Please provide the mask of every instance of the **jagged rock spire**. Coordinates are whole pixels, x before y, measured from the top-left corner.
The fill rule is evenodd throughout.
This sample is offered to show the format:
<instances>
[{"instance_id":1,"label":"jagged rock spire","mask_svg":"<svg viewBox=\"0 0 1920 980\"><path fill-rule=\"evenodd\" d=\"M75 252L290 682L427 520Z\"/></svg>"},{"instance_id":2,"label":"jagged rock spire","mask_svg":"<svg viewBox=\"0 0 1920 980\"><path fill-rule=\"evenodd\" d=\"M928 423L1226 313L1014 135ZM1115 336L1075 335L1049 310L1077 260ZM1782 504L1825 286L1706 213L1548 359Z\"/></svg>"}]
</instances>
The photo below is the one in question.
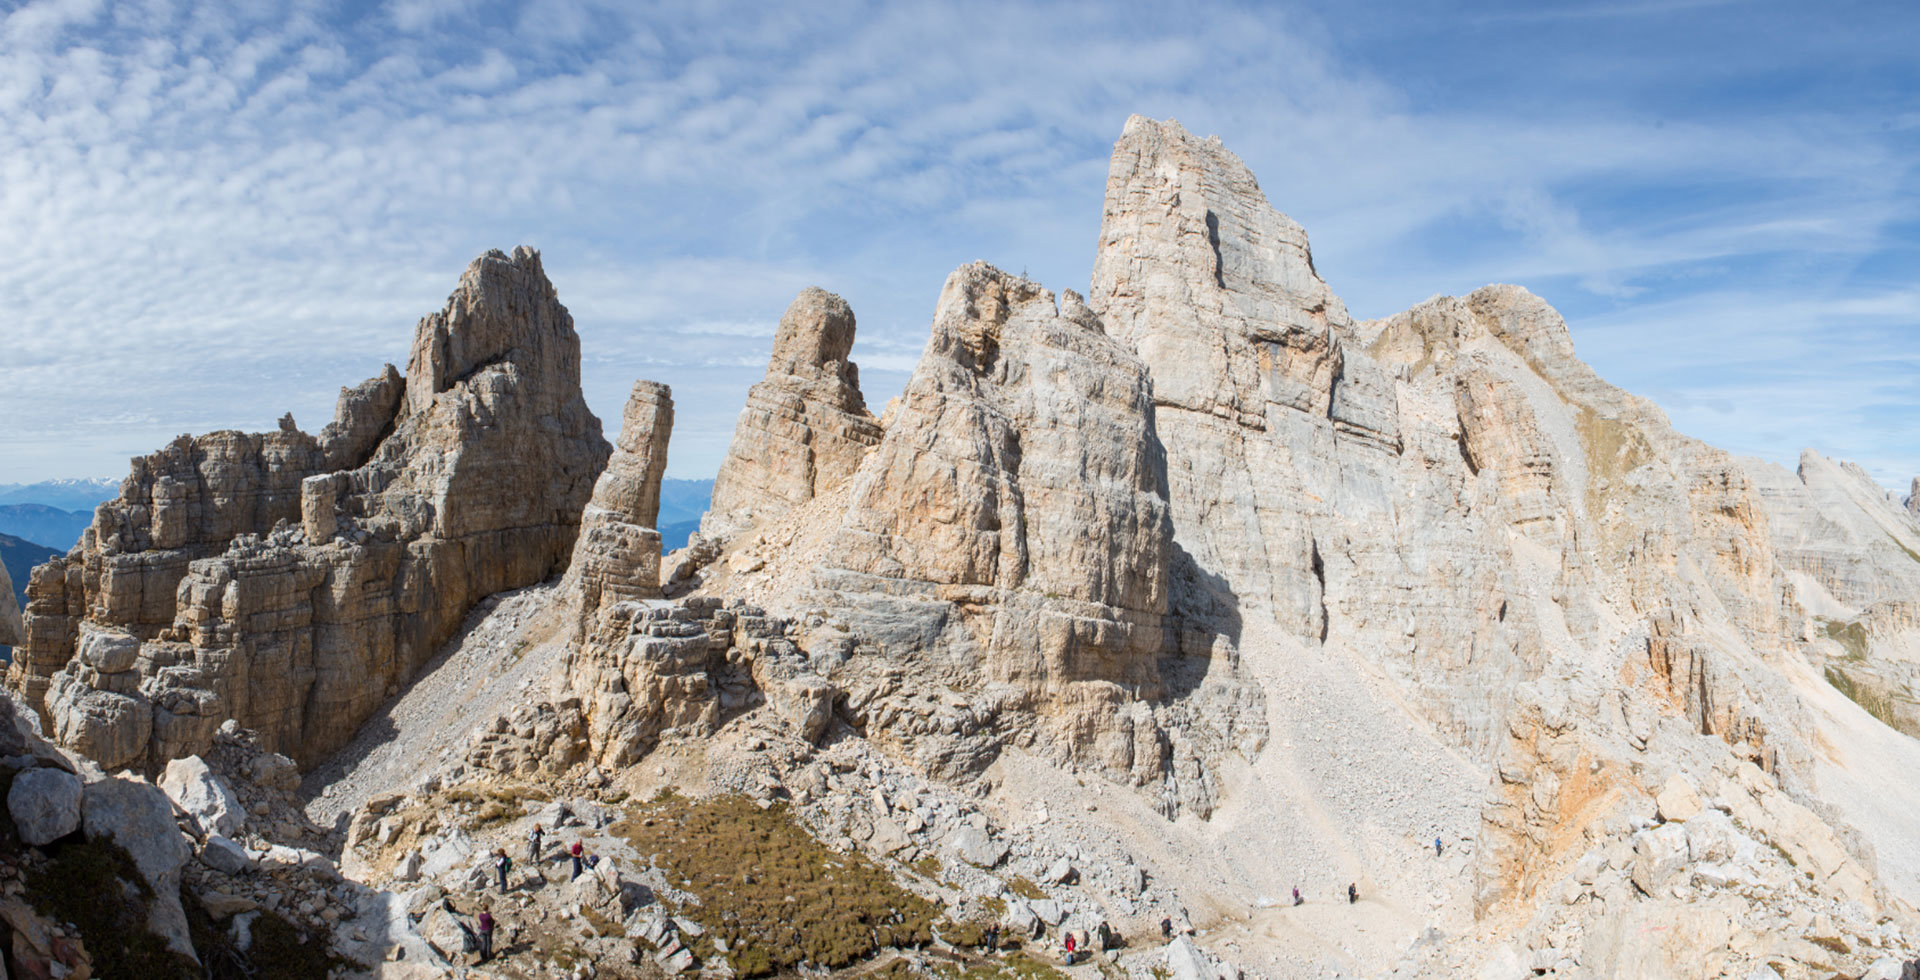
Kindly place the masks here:
<instances>
[{"instance_id":1,"label":"jagged rock spire","mask_svg":"<svg viewBox=\"0 0 1920 980\"><path fill-rule=\"evenodd\" d=\"M857 324L846 300L813 286L800 292L781 319L766 376L751 388L727 455L716 478L710 508L702 523L702 536L722 540L780 515L849 479L881 434L880 426L869 412L859 387L857 367L849 358Z\"/></svg>"},{"instance_id":2,"label":"jagged rock spire","mask_svg":"<svg viewBox=\"0 0 1920 980\"><path fill-rule=\"evenodd\" d=\"M21 643L24 633L21 615L10 579L4 567L0 567L0 646L16 646Z\"/></svg>"},{"instance_id":3,"label":"jagged rock spire","mask_svg":"<svg viewBox=\"0 0 1920 980\"><path fill-rule=\"evenodd\" d=\"M637 380L624 409L621 431L613 454L584 513L569 572L570 583L580 599L579 625L583 632L602 605L623 600L660 598L660 536L656 528L661 487L673 419L671 388L655 381Z\"/></svg>"}]
</instances>

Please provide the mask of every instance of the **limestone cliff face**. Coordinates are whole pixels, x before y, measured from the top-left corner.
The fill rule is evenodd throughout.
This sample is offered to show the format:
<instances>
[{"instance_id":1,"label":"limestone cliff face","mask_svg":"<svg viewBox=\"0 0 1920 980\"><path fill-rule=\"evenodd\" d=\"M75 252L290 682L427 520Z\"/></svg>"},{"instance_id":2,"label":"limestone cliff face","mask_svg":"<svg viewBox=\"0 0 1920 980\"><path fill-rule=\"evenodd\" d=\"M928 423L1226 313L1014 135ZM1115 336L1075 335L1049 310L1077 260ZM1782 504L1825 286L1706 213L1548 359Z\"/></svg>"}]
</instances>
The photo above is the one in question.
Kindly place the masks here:
<instances>
[{"instance_id":1,"label":"limestone cliff face","mask_svg":"<svg viewBox=\"0 0 1920 980\"><path fill-rule=\"evenodd\" d=\"M702 520L701 535L720 541L778 517L847 480L881 436L880 426L868 411L859 387L857 366L849 359L857 325L852 311L843 298L812 286L800 292L780 321L765 379L751 387L728 453L715 480L710 509Z\"/></svg>"},{"instance_id":2,"label":"limestone cliff face","mask_svg":"<svg viewBox=\"0 0 1920 980\"><path fill-rule=\"evenodd\" d=\"M1151 389L1141 360L1107 335L1096 315L1071 290L1062 296L978 262L953 272L941 292L927 349L878 444L843 488L796 514L795 527L828 526L803 568L781 563L768 569L771 578L813 582L780 603L793 616L831 624L798 637L818 671L846 691L844 716L868 737L898 747L931 771L958 778L977 774L1008 740L1108 771L1124 781L1161 786L1170 809L1183 803L1205 810L1212 790L1201 776L1177 784L1166 776L1176 765L1195 770L1192 745L1169 743L1157 713L1204 672L1208 656L1232 657L1232 641L1210 625L1169 619L1175 577L1192 572L1172 541L1164 479L1166 454L1154 425ZM1215 727L1233 732L1238 709L1216 714ZM1201 655L1190 672L1178 665L1184 651Z\"/></svg>"},{"instance_id":3,"label":"limestone cliff face","mask_svg":"<svg viewBox=\"0 0 1920 980\"><path fill-rule=\"evenodd\" d=\"M266 745L308 762L336 748L393 688L408 681L480 597L541 580L565 562L584 506L609 450L580 394L578 338L534 251L522 248L509 255L494 251L473 262L443 310L419 322L405 378L393 369L341 395L335 419L316 440L285 419L277 433L185 436L159 453L136 460L119 499L103 506L74 552L38 570L30 587L26 641L9 680L49 717L57 737L107 766L155 766L199 750L228 717L260 732Z\"/></svg>"},{"instance_id":4,"label":"limestone cliff face","mask_svg":"<svg viewBox=\"0 0 1920 980\"><path fill-rule=\"evenodd\" d=\"M1803 452L1796 472L1757 460L1741 460L1772 516L1772 543L1789 584L1790 605L1799 623L1798 636L1815 654L1823 675L1833 686L1883 722L1920 738L1920 596L1920 523L1910 509L1884 491L1856 464L1832 460L1810 450Z\"/></svg>"},{"instance_id":5,"label":"limestone cliff face","mask_svg":"<svg viewBox=\"0 0 1920 980\"><path fill-rule=\"evenodd\" d=\"M13 593L13 587L5 568L0 568L0 596L0 646L15 646L21 642L24 632L20 611Z\"/></svg>"}]
</instances>

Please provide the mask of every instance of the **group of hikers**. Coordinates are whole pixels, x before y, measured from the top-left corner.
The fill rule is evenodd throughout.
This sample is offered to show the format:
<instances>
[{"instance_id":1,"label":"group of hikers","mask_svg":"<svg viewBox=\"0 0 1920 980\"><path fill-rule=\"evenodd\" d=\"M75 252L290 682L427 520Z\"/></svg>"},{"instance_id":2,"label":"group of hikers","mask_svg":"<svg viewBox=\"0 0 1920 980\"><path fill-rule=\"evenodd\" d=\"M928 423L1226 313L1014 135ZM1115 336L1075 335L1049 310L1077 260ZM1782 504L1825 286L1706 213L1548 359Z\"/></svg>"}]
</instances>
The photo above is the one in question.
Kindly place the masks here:
<instances>
[{"instance_id":1,"label":"group of hikers","mask_svg":"<svg viewBox=\"0 0 1920 980\"><path fill-rule=\"evenodd\" d=\"M493 956L493 942L497 921L492 915L490 905L483 903L472 927L459 921L469 952L479 952L480 962L489 962ZM587 853L581 840L576 839L560 853L571 861L571 872L569 880L578 879L586 870L598 867L598 856ZM514 862L504 847L495 849L492 859L497 876L499 893L505 895L509 889L509 876ZM542 847L546 832L542 824L536 822L528 833L528 860L536 869L542 859ZM457 911L448 899L446 906L448 911L457 915Z\"/></svg>"}]
</instances>

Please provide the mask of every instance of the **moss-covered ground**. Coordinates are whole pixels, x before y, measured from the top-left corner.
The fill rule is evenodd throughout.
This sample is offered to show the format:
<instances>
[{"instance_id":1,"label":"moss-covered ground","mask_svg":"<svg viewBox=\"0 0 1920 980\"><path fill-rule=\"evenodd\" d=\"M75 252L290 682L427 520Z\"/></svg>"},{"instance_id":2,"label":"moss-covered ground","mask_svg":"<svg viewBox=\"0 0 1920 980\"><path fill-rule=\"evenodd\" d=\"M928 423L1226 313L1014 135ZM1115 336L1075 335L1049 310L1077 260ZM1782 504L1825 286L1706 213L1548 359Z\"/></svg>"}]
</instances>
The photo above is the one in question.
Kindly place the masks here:
<instances>
[{"instance_id":1,"label":"moss-covered ground","mask_svg":"<svg viewBox=\"0 0 1920 980\"><path fill-rule=\"evenodd\" d=\"M934 923L943 910L936 903L899 887L888 872L860 854L840 854L820 843L795 822L784 803L764 809L744 797L722 797L696 802L665 795L648 803L633 805L613 830L661 868L676 887L697 897L699 904L678 911L706 929L691 947L703 959L723 954L742 977L791 972L803 967L839 969L890 947L917 947L931 942ZM725 942L727 953L720 954L715 939Z\"/></svg>"}]
</instances>

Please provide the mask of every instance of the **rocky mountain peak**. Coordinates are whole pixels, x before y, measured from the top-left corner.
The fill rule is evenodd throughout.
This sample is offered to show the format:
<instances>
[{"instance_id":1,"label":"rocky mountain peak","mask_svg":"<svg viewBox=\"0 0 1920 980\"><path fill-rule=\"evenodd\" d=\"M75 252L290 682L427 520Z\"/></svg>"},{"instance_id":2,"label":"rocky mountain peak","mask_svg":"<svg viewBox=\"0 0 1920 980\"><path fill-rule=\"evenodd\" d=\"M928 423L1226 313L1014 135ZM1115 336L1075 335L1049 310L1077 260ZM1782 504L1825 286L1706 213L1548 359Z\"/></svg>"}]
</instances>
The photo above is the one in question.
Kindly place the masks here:
<instances>
[{"instance_id":1,"label":"rocky mountain peak","mask_svg":"<svg viewBox=\"0 0 1920 980\"><path fill-rule=\"evenodd\" d=\"M577 373L578 343L571 321L544 272L538 251L521 245L510 254L494 249L471 262L442 310L421 320L416 328L407 369L407 412L422 411L437 396L486 366L512 362L522 371L550 366L563 370L570 354Z\"/></svg>"},{"instance_id":2,"label":"rocky mountain peak","mask_svg":"<svg viewBox=\"0 0 1920 980\"><path fill-rule=\"evenodd\" d=\"M94 526L70 555L40 568L30 586L25 643L9 677L62 742L111 767L153 768L202 750L228 718L259 731L266 744L309 762L338 746L386 695L408 681L479 598L545 579L571 552L583 508L610 451L579 389L579 339L534 251L490 252L469 266L443 310L420 321L406 378L392 368L341 394L335 420L317 441L285 419L277 431L182 437L158 453L135 460L119 499L100 506Z\"/></svg>"},{"instance_id":3,"label":"rocky mountain peak","mask_svg":"<svg viewBox=\"0 0 1920 980\"><path fill-rule=\"evenodd\" d=\"M857 322L844 298L811 286L798 295L781 318L765 378L751 388L726 457L716 478L710 506L699 533L710 542L724 541L782 515L849 478L882 433L878 422L869 412L859 387L857 366L849 359Z\"/></svg>"},{"instance_id":4,"label":"rocky mountain peak","mask_svg":"<svg viewBox=\"0 0 1920 980\"><path fill-rule=\"evenodd\" d=\"M800 380L817 398L855 415L867 411L859 386L857 366L849 359L857 326L851 306L840 296L811 286L803 290L789 306L779 323L767 372L768 380L783 376Z\"/></svg>"}]
</instances>

